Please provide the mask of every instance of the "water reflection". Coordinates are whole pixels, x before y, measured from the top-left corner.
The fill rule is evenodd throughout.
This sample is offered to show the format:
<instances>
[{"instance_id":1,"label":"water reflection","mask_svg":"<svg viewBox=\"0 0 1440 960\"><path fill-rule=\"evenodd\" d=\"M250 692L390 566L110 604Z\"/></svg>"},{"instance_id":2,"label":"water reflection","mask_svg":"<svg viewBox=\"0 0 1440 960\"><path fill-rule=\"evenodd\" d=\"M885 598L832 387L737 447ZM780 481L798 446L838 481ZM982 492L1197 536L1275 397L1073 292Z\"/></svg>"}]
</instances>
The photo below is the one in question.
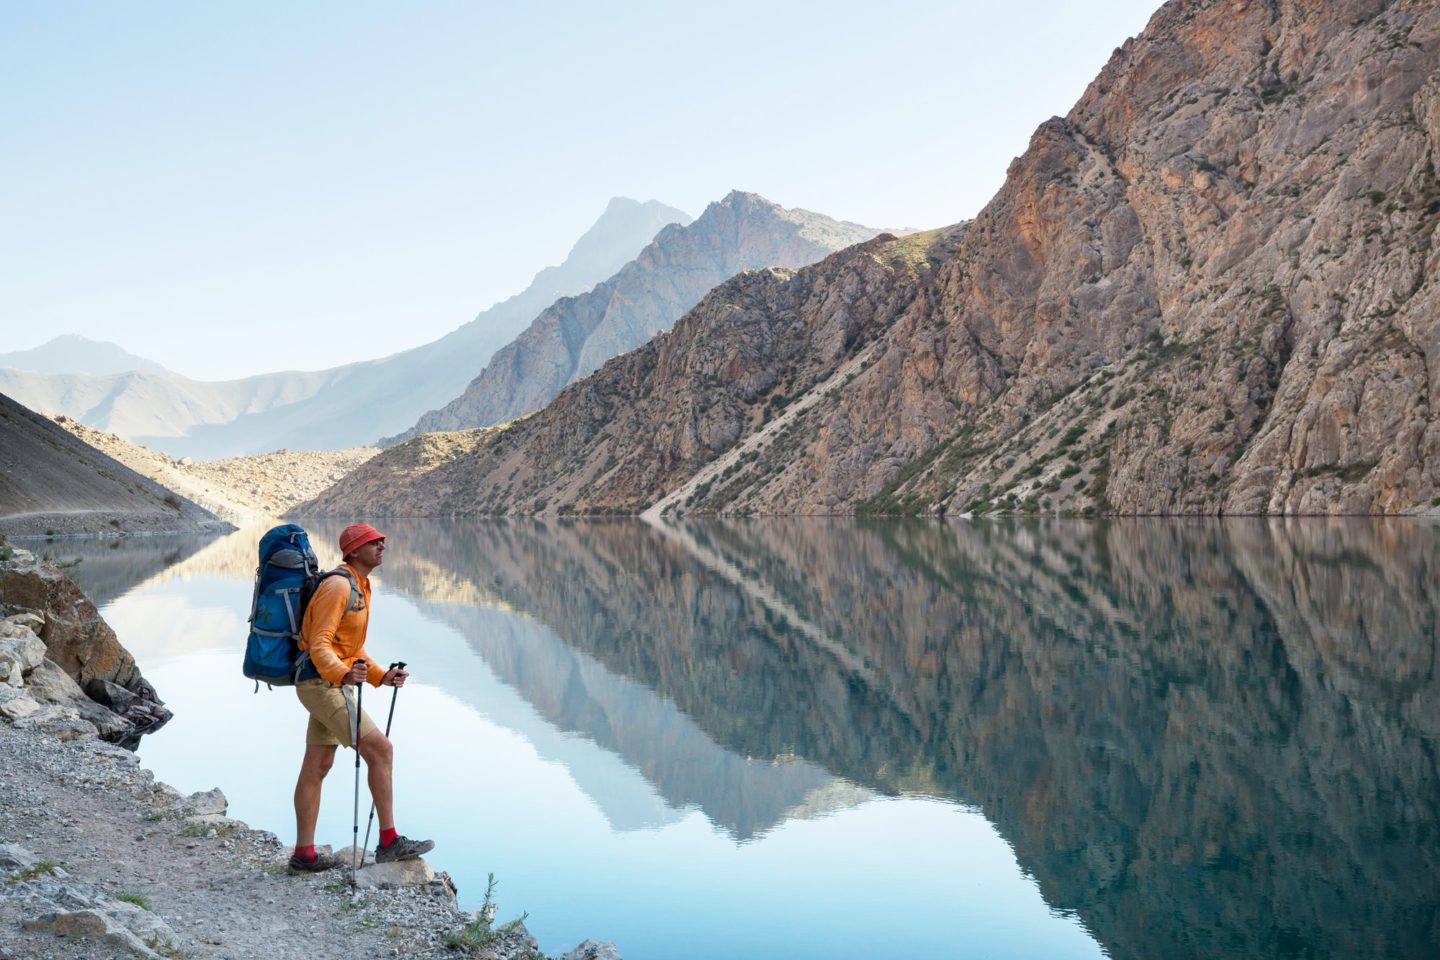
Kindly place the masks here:
<instances>
[{"instance_id":1,"label":"water reflection","mask_svg":"<svg viewBox=\"0 0 1440 960\"><path fill-rule=\"evenodd\" d=\"M1010 841L1053 907L1078 911L1112 956L1427 954L1440 937L1435 614L1436 534L1429 526L1352 521L1125 522L1024 525L859 524L771 520L650 529L631 523L424 523L412 531L426 559L397 549L386 582L462 615L476 599L496 600L544 622L566 645L658 695L734 755L772 763L797 758L877 793L921 792L977 805ZM764 828L791 805L786 783L735 780L665 761L665 737L604 703L568 663L499 669L550 717L610 745L648 773L667 797L692 800L742 836ZM484 650L488 663L504 662L502 650Z\"/></svg>"},{"instance_id":2,"label":"water reflection","mask_svg":"<svg viewBox=\"0 0 1440 960\"><path fill-rule=\"evenodd\" d=\"M975 806L1000 830L1053 909L1076 912L1111 956L1426 956L1440 938L1440 773L1437 762L1435 579L1440 537L1429 525L1351 520L968 524L763 521L652 527L636 522L414 522L393 525L382 585L411 595L425 615L448 625L549 724L592 740L643 773L667 806L605 795L603 778L574 774L619 829L647 828L693 806L744 842L790 821L873 796L919 793ZM250 577L255 536L241 533L201 549L175 566ZM316 544L331 542L339 526L315 525Z\"/></svg>"},{"instance_id":3,"label":"water reflection","mask_svg":"<svg viewBox=\"0 0 1440 960\"><path fill-rule=\"evenodd\" d=\"M69 574L82 588L97 608L102 607L154 576L167 574L207 545L234 538L222 534L207 533L169 536L139 536L120 539L83 539L47 541L23 545L34 553L45 555L65 565ZM254 561L252 556L251 569L253 574Z\"/></svg>"}]
</instances>

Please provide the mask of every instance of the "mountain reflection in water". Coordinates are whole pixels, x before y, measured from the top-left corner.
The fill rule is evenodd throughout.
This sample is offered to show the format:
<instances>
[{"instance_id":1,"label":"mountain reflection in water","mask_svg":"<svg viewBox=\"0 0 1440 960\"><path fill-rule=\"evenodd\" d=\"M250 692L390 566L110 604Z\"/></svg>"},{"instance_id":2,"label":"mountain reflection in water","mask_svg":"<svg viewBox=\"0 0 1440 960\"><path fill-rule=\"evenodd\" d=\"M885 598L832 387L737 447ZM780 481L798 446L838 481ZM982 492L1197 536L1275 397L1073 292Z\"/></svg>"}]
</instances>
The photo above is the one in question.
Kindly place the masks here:
<instances>
[{"instance_id":1,"label":"mountain reflection in water","mask_svg":"<svg viewBox=\"0 0 1440 960\"><path fill-rule=\"evenodd\" d=\"M697 807L739 841L759 837L784 821L875 795L923 794L974 806L998 829L1054 910L1075 912L1111 957L1432 956L1440 933L1440 773L1437 769L1436 580L1440 532L1421 522L1294 520L936 523L767 520L648 525L635 521L414 521L390 524L383 588L408 593L426 615L455 628L496 674L557 728L583 735L640 771L673 808ZM227 546L188 555L179 568L243 552ZM339 525L314 524L315 543L330 543Z\"/></svg>"}]
</instances>

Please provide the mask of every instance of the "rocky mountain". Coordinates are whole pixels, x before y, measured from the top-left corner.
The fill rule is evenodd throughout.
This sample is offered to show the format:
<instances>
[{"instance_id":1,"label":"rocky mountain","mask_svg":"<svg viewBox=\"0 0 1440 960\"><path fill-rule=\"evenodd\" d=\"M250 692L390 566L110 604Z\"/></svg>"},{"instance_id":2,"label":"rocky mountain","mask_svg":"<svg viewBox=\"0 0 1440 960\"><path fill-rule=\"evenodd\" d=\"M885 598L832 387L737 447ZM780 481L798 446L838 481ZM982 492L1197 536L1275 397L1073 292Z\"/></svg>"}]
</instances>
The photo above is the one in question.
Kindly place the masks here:
<instances>
[{"instance_id":1,"label":"rocky mountain","mask_svg":"<svg viewBox=\"0 0 1440 960\"><path fill-rule=\"evenodd\" d=\"M374 490L377 512L535 512L670 509L740 513L1071 511L1111 513L1397 513L1429 509L1436 494L1440 440L1429 374L1440 360L1440 285L1436 281L1440 127L1440 9L1419 0L1173 0L1116 53L1072 110L1041 125L997 194L965 232L942 232L918 260L878 241L796 272L748 274L720 287L654 345L616 359L536 416L508 430L445 440L453 459L420 472L413 466L435 453L423 444L381 456L327 498ZM377 478L408 475L404 482L376 491Z\"/></svg>"},{"instance_id":2,"label":"rocky mountain","mask_svg":"<svg viewBox=\"0 0 1440 960\"><path fill-rule=\"evenodd\" d=\"M538 316L514 341L499 351L463 394L443 408L426 414L411 430L383 442L399 442L425 432L500 424L543 407L568 384L591 373L609 358L636 348L669 328L708 291L741 271L774 266L799 268L834 251L873 237L877 231L802 210L788 210L754 194L736 191L709 206L694 223L669 227L616 275L583 295L559 300Z\"/></svg>"},{"instance_id":3,"label":"rocky mountain","mask_svg":"<svg viewBox=\"0 0 1440 960\"><path fill-rule=\"evenodd\" d=\"M0 527L10 536L40 535L47 532L112 534L121 531L175 532L225 528L213 514L96 450L47 419L0 394Z\"/></svg>"},{"instance_id":4,"label":"rocky mountain","mask_svg":"<svg viewBox=\"0 0 1440 960\"><path fill-rule=\"evenodd\" d=\"M53 338L40 346L32 349L0 353L0 367L39 373L108 375L133 371L171 376L178 375L159 364L128 352L113 342L94 341L78 335L68 334Z\"/></svg>"},{"instance_id":5,"label":"rocky mountain","mask_svg":"<svg viewBox=\"0 0 1440 960\"><path fill-rule=\"evenodd\" d=\"M670 332L604 365L599 371L567 388L541 413L503 427L427 434L380 454L310 503L296 509L301 514L344 512L349 504L365 501L376 514L414 516L478 513L605 512L636 513L682 485L718 456L749 435L780 457L798 449L794 417L814 399L794 400L811 391L819 397L848 385L875 352L877 334L903 310L965 232L956 228L897 239L887 234L846 249L800 272L776 268L746 272L714 290Z\"/></svg>"},{"instance_id":6,"label":"rocky mountain","mask_svg":"<svg viewBox=\"0 0 1440 960\"><path fill-rule=\"evenodd\" d=\"M87 376L73 368L52 375L0 368L0 391L39 411L68 417L170 455L212 459L279 449L325 450L362 446L412 425L418 416L456 397L497 348L508 342L540 312L559 298L581 292L615 273L668 224L691 222L687 214L654 201L642 203L618 197L576 244L563 264L540 271L526 290L480 313L475 319L435 342L380 359L312 372L290 371L221 382L204 382L142 370Z\"/></svg>"}]
</instances>

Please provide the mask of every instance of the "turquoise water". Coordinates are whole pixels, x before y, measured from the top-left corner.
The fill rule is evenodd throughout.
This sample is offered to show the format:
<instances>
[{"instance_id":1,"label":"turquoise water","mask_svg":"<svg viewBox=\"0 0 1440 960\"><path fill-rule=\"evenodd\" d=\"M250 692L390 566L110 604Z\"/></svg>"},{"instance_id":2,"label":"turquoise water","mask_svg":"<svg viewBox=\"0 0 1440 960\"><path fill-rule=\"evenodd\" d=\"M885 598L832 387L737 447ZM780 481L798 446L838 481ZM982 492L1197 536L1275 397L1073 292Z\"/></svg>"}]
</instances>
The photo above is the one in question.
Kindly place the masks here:
<instances>
[{"instance_id":1,"label":"turquoise water","mask_svg":"<svg viewBox=\"0 0 1440 960\"><path fill-rule=\"evenodd\" d=\"M964 523L772 520L652 526L635 521L552 523L526 521L385 523L392 547L377 578L369 648L379 660L407 659L415 676L394 702L399 828L438 841L432 862L456 878L463 907L476 908L493 871L501 919L520 915L550 953L589 937L615 941L627 960L749 957L1431 957L1440 936L1440 820L1435 583L1440 533L1433 525L1359 520ZM258 530L220 538L83 545L79 578L177 716L139 749L157 776L185 791L222 787L237 818L292 839L291 795L305 720L290 691L254 690L238 673ZM354 765L343 751L327 784L319 838L338 847L350 842ZM368 694L366 707L383 725L391 690ZM339 525L314 524L316 544L330 543Z\"/></svg>"}]
</instances>

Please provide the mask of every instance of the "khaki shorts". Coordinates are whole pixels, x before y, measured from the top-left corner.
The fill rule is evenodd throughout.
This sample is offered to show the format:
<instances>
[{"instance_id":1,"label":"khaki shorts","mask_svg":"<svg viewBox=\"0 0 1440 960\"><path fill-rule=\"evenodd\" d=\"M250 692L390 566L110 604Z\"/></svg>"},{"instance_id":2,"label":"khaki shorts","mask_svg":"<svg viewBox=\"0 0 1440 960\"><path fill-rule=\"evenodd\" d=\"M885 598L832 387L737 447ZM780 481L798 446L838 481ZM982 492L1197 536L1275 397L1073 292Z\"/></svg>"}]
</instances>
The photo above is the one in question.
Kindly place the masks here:
<instances>
[{"instance_id":1,"label":"khaki shorts","mask_svg":"<svg viewBox=\"0 0 1440 960\"><path fill-rule=\"evenodd\" d=\"M353 685L345 688L334 685L323 679L317 678L301 681L296 687L297 697L310 715L306 736L307 746L351 746L354 724L353 714L355 691ZM377 728L369 716L361 710L361 739Z\"/></svg>"}]
</instances>

